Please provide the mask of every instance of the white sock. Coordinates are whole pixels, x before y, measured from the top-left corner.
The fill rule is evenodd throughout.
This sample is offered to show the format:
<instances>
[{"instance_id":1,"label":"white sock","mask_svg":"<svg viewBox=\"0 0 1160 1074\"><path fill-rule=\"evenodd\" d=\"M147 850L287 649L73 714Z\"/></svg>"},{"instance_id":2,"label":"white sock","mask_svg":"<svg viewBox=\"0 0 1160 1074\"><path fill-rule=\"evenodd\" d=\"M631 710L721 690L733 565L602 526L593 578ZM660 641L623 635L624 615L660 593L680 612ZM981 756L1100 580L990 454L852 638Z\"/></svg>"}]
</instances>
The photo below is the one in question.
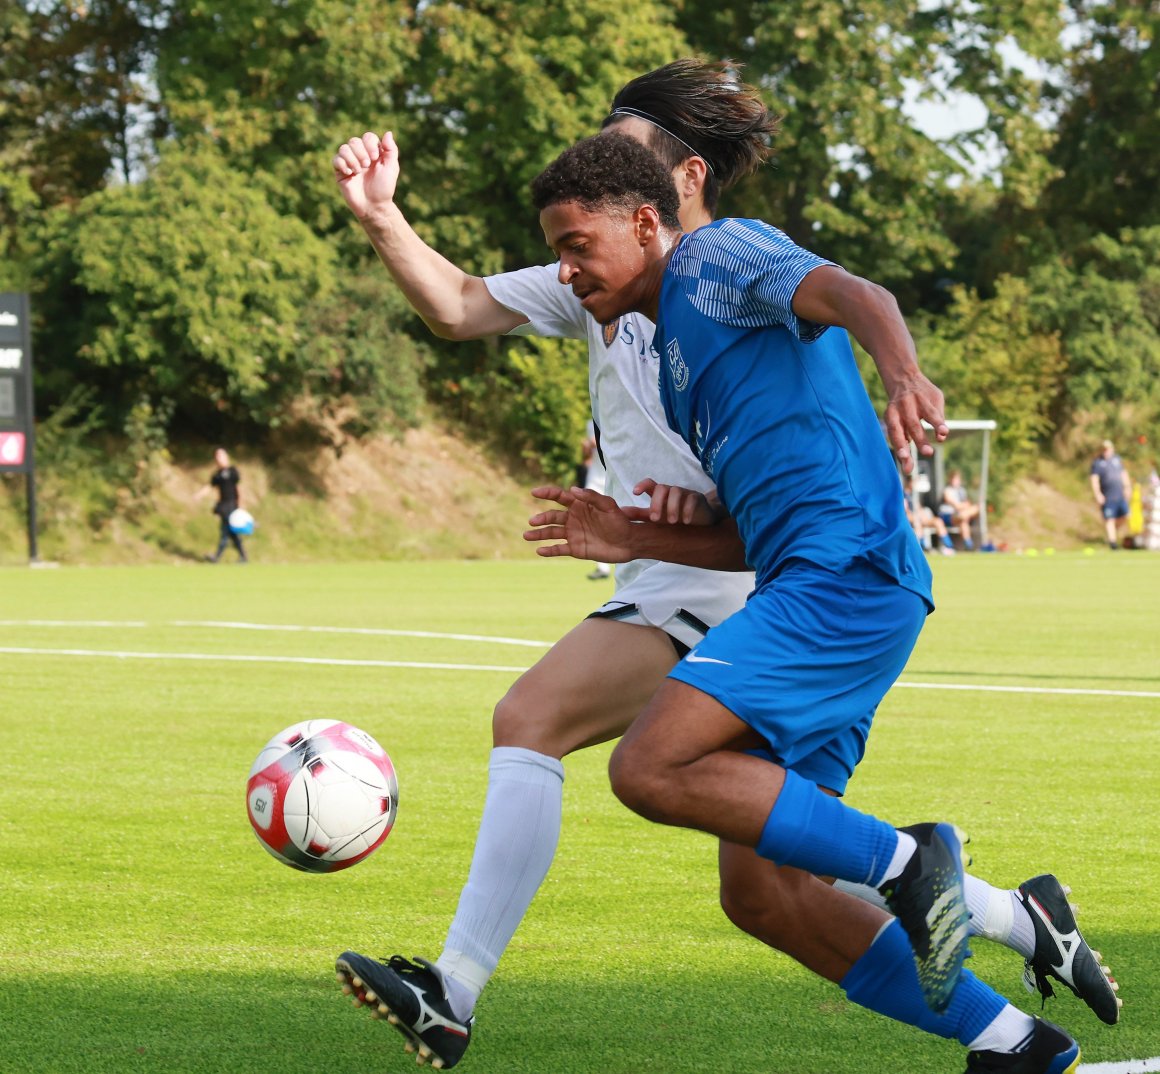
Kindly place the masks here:
<instances>
[{"instance_id":1,"label":"white sock","mask_svg":"<svg viewBox=\"0 0 1160 1074\"><path fill-rule=\"evenodd\" d=\"M913 836L898 829L897 833L897 844L890 862L887 867L879 882L879 886L899 876L917 849L917 843Z\"/></svg>"},{"instance_id":2,"label":"white sock","mask_svg":"<svg viewBox=\"0 0 1160 1074\"><path fill-rule=\"evenodd\" d=\"M1034 1018L1017 1009L1008 1003L982 1033L967 1045L969 1051L1014 1052L1023 1050L1029 1043L1029 1039L1034 1031Z\"/></svg>"},{"instance_id":3,"label":"white sock","mask_svg":"<svg viewBox=\"0 0 1160 1074\"><path fill-rule=\"evenodd\" d=\"M517 747L495 747L490 756L488 789L470 870L437 965L444 975L450 1004L457 1017L466 1020L547 873L556 850L561 826L563 767L558 759Z\"/></svg>"},{"instance_id":4,"label":"white sock","mask_svg":"<svg viewBox=\"0 0 1160 1074\"><path fill-rule=\"evenodd\" d=\"M833 885L835 889L888 911L885 898L877 888L869 885L837 879Z\"/></svg>"},{"instance_id":5,"label":"white sock","mask_svg":"<svg viewBox=\"0 0 1160 1074\"><path fill-rule=\"evenodd\" d=\"M1035 945L1034 924L1017 891L997 888L968 873L965 877L964 892L968 909L971 915L969 926L970 935L976 935L1006 945L1027 959L1033 954ZM876 887L838 880L833 884L836 889L883 909L887 909L885 899Z\"/></svg>"},{"instance_id":6,"label":"white sock","mask_svg":"<svg viewBox=\"0 0 1160 1074\"><path fill-rule=\"evenodd\" d=\"M1017 891L997 888L969 874L965 878L965 898L971 915L970 933L1009 946L1027 959L1033 954L1035 945L1034 925Z\"/></svg>"}]
</instances>

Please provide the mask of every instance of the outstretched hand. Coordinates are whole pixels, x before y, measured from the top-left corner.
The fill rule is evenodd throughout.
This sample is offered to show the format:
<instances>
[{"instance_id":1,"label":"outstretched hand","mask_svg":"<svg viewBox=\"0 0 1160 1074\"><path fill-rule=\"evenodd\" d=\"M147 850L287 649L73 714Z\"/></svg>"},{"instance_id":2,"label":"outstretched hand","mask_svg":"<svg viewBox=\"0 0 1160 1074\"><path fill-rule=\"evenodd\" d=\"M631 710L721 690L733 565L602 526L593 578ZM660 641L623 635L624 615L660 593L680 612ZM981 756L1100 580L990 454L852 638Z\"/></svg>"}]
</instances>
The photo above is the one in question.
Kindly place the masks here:
<instances>
[{"instance_id":1,"label":"outstretched hand","mask_svg":"<svg viewBox=\"0 0 1160 1074\"><path fill-rule=\"evenodd\" d=\"M938 442L944 442L949 434L944 413L944 397L942 391L917 369L909 377L889 387L889 400L884 417L886 435L906 475L913 472L915 463L910 450L912 440L922 457L933 456L934 448L928 439L924 419L931 427Z\"/></svg>"},{"instance_id":2,"label":"outstretched hand","mask_svg":"<svg viewBox=\"0 0 1160 1074\"><path fill-rule=\"evenodd\" d=\"M569 556L573 558L612 563L627 562L634 558L630 545L634 523L613 498L588 489L541 486L532 490L532 495L538 499L552 501L564 509L548 509L529 517L529 526L536 527L524 532L524 539L529 542L554 541L561 543L542 545L535 550L542 557ZM633 512L648 512L643 508L634 508Z\"/></svg>"},{"instance_id":3,"label":"outstretched hand","mask_svg":"<svg viewBox=\"0 0 1160 1074\"><path fill-rule=\"evenodd\" d=\"M332 160L335 176L346 203L360 220L393 203L400 171L399 152L392 132L387 131L381 138L369 132L360 137L352 138L340 148Z\"/></svg>"}]
</instances>

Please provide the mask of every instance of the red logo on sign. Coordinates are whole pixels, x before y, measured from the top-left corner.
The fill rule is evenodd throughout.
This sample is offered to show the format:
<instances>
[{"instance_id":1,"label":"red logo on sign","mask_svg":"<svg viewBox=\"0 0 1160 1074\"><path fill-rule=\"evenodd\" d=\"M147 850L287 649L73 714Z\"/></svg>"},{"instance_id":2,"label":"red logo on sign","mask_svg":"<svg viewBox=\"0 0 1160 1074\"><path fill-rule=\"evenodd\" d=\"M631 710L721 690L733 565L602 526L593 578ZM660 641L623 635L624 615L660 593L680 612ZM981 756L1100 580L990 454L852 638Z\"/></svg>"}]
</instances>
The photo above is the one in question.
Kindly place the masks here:
<instances>
[{"instance_id":1,"label":"red logo on sign","mask_svg":"<svg viewBox=\"0 0 1160 1074\"><path fill-rule=\"evenodd\" d=\"M23 464L25 451L25 434L20 432L0 432L0 466L17 466Z\"/></svg>"}]
</instances>

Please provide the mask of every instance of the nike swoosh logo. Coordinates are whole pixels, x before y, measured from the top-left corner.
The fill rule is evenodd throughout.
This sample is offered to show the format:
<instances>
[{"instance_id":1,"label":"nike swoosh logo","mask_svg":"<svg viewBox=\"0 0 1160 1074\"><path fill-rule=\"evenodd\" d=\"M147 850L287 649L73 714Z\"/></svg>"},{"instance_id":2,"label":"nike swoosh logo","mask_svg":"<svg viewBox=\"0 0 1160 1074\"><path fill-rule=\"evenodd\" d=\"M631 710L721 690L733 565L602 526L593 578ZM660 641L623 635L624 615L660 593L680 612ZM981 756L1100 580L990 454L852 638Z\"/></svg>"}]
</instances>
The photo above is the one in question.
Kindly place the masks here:
<instances>
[{"instance_id":1,"label":"nike swoosh logo","mask_svg":"<svg viewBox=\"0 0 1160 1074\"><path fill-rule=\"evenodd\" d=\"M685 659L690 662L699 662L710 663L727 666L733 666L731 662L713 658L698 656L694 650L686 654Z\"/></svg>"}]
</instances>

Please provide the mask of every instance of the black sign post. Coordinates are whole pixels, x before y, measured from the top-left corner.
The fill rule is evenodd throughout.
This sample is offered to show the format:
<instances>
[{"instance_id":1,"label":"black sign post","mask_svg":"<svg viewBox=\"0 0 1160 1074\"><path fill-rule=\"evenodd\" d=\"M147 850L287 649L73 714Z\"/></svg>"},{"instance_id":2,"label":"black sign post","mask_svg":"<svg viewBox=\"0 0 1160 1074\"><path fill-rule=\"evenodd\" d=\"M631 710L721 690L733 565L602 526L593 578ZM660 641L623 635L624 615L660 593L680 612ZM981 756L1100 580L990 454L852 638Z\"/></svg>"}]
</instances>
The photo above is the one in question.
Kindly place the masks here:
<instances>
[{"instance_id":1,"label":"black sign post","mask_svg":"<svg viewBox=\"0 0 1160 1074\"><path fill-rule=\"evenodd\" d=\"M29 560L35 564L38 560L34 450L34 427L32 358L28 295L24 293L0 293L0 473L22 473L26 474Z\"/></svg>"}]
</instances>

